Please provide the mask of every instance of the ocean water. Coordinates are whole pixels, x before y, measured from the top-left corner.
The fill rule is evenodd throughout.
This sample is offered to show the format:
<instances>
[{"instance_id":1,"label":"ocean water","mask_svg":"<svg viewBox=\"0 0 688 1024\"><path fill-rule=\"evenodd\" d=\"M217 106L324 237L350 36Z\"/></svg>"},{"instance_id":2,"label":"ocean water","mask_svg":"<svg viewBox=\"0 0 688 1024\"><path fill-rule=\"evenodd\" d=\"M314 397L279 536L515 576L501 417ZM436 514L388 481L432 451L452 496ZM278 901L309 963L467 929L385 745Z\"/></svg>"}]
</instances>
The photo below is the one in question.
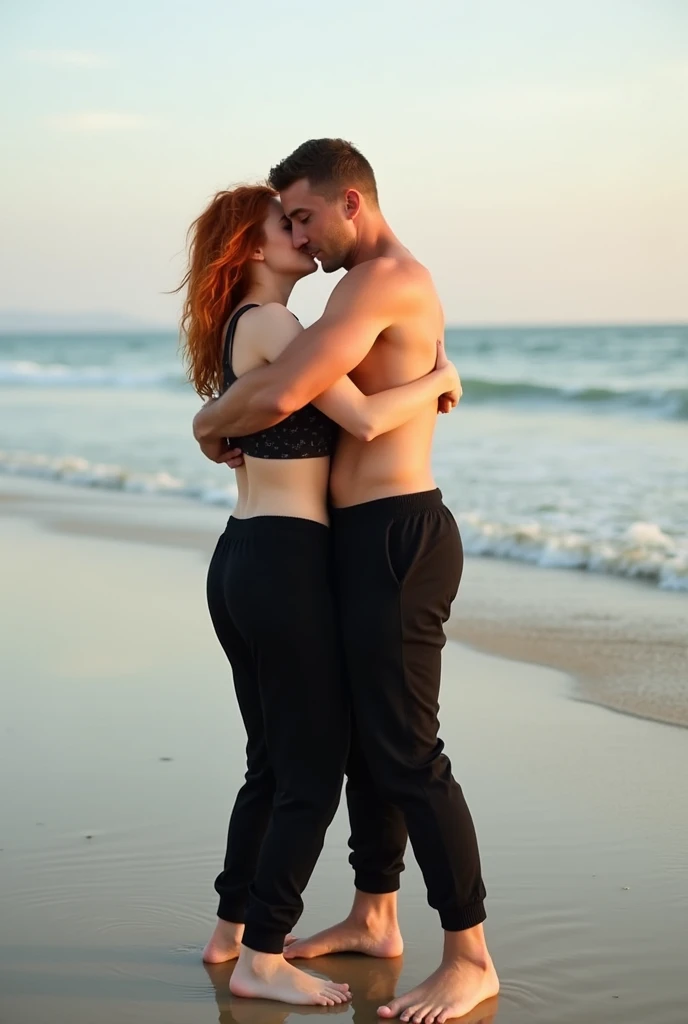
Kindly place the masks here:
<instances>
[{"instance_id":1,"label":"ocean water","mask_svg":"<svg viewBox=\"0 0 688 1024\"><path fill-rule=\"evenodd\" d=\"M434 459L437 480L459 521L467 553L646 579L665 589L688 590L688 326L449 329L446 345L462 376L464 395L457 411L439 420ZM53 478L78 485L187 495L190 499L231 505L235 495L233 473L202 458L192 437L189 423L200 402L185 379L174 332L83 333L0 334L0 472Z\"/></svg>"}]
</instances>

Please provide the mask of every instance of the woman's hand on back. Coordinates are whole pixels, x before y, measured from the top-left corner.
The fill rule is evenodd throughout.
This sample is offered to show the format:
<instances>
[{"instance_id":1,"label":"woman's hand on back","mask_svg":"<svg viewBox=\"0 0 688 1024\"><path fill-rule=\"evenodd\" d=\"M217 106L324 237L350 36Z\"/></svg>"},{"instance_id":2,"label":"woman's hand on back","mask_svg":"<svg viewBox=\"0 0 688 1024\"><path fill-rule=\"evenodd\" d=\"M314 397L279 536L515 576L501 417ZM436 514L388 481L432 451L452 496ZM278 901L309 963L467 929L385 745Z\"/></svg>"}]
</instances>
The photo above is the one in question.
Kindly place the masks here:
<instances>
[{"instance_id":1,"label":"woman's hand on back","mask_svg":"<svg viewBox=\"0 0 688 1024\"><path fill-rule=\"evenodd\" d=\"M447 356L443 340L438 338L437 345L437 355L435 371L441 374L440 382L443 390L438 399L438 412L447 413L457 405L462 395L462 388L460 379L457 369Z\"/></svg>"}]
</instances>

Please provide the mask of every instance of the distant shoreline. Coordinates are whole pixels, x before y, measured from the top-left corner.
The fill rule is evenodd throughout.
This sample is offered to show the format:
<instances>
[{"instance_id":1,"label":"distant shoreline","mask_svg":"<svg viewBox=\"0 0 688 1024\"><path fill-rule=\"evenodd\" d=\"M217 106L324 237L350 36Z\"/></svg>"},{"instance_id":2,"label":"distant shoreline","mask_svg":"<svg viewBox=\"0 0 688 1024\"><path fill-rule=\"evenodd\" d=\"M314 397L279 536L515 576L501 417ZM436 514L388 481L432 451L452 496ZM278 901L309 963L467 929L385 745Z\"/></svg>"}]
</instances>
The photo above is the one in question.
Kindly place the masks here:
<instances>
[{"instance_id":1,"label":"distant shoreline","mask_svg":"<svg viewBox=\"0 0 688 1024\"><path fill-rule=\"evenodd\" d=\"M77 321L70 323L56 321L52 326L43 324L4 324L0 312L0 336L15 335L35 336L44 335L58 336L64 334L87 333L110 334L145 333L156 334L179 333L178 323L162 324L124 320L120 323L99 323L95 321L91 324ZM688 326L688 319L682 320L624 321L620 320L601 321L591 320L531 323L527 322L494 322L484 321L447 324L445 330L452 331L512 330L517 331L563 331L571 329L611 329L684 328Z\"/></svg>"}]
</instances>

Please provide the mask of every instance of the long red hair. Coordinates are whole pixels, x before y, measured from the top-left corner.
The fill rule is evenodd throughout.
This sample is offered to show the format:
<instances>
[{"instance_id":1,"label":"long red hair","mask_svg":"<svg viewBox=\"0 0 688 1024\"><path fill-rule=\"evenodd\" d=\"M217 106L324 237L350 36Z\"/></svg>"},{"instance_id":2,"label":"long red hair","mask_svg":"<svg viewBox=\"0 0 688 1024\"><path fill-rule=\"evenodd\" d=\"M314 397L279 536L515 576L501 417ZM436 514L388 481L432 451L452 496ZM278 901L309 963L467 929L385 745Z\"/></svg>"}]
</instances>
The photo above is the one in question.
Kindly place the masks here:
<instances>
[{"instance_id":1,"label":"long red hair","mask_svg":"<svg viewBox=\"0 0 688 1024\"><path fill-rule=\"evenodd\" d=\"M222 328L231 310L239 303L249 287L250 256L264 241L264 225L270 202L278 194L268 186L256 185L239 187L217 193L203 212L191 225L187 234L189 254L188 269L177 291L187 288L181 319L184 357L189 378L198 394L208 399L222 390Z\"/></svg>"}]
</instances>

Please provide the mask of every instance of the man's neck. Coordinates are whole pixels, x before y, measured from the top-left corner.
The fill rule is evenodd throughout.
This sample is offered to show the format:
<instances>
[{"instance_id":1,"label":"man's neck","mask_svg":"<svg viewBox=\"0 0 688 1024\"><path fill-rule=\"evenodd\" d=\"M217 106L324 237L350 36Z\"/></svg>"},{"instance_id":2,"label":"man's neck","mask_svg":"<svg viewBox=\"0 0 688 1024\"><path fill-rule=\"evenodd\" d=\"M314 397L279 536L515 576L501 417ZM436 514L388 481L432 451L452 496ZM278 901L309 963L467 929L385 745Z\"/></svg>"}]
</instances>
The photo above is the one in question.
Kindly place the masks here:
<instances>
[{"instance_id":1,"label":"man's neck","mask_svg":"<svg viewBox=\"0 0 688 1024\"><path fill-rule=\"evenodd\" d=\"M349 270L362 263L384 256L389 255L396 250L403 248L401 243L385 220L381 213L370 217L360 226L358 238L355 246L344 265L345 269Z\"/></svg>"}]
</instances>

